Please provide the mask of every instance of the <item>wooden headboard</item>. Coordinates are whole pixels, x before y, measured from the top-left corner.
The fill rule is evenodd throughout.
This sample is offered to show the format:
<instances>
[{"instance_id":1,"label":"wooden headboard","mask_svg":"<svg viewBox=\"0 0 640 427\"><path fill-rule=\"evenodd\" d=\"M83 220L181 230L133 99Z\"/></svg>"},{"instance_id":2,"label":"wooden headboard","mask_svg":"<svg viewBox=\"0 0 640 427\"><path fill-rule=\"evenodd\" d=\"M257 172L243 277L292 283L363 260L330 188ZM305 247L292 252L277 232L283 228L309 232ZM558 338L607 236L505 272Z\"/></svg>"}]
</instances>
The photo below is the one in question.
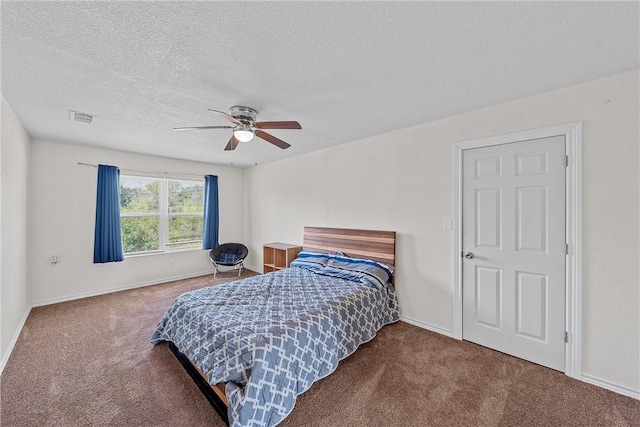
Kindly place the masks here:
<instances>
[{"instance_id":1,"label":"wooden headboard","mask_svg":"<svg viewBox=\"0 0 640 427\"><path fill-rule=\"evenodd\" d=\"M305 250L325 252L341 252L349 256L374 260L395 266L395 249L396 233L391 231L369 230L350 229L315 227L305 227L303 245Z\"/></svg>"}]
</instances>

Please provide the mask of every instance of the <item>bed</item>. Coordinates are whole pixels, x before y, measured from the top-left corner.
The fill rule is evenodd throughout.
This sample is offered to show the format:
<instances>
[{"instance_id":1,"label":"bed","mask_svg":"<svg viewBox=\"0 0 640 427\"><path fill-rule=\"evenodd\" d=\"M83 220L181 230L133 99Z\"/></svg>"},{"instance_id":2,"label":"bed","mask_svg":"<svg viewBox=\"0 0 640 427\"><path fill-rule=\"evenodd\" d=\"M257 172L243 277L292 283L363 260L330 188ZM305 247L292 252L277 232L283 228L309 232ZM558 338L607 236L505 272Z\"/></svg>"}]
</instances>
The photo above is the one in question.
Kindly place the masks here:
<instances>
[{"instance_id":1,"label":"bed","mask_svg":"<svg viewBox=\"0 0 640 427\"><path fill-rule=\"evenodd\" d=\"M233 426L273 426L281 422L293 409L297 396L309 389L314 382L330 374L337 368L338 362L351 354L362 344L372 339L383 326L400 319L392 282L395 259L395 232L311 227L305 227L303 250L290 268L186 293L177 298L161 319L152 338L153 345L167 340L171 349L227 424Z\"/></svg>"}]
</instances>

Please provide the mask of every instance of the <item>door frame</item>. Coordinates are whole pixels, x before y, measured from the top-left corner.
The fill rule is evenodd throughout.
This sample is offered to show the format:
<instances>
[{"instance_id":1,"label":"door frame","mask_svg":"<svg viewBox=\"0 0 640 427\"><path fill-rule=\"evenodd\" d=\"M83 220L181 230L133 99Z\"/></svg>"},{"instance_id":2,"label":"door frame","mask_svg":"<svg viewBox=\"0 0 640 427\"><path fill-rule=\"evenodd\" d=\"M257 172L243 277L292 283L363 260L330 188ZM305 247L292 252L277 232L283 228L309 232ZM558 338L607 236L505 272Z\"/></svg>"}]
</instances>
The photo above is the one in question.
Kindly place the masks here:
<instances>
[{"instance_id":1,"label":"door frame","mask_svg":"<svg viewBox=\"0 0 640 427\"><path fill-rule=\"evenodd\" d=\"M576 379L581 379L582 297L582 122L578 121L554 126L458 142L454 146L454 200L453 289L453 337L462 340L463 303L462 298L462 264L461 260L462 246L462 166L463 152L466 150L557 136L565 136L565 145L568 162L566 169L565 195L566 209L565 215L566 239L568 246L565 268L565 330L568 334L565 346L565 374Z\"/></svg>"}]
</instances>

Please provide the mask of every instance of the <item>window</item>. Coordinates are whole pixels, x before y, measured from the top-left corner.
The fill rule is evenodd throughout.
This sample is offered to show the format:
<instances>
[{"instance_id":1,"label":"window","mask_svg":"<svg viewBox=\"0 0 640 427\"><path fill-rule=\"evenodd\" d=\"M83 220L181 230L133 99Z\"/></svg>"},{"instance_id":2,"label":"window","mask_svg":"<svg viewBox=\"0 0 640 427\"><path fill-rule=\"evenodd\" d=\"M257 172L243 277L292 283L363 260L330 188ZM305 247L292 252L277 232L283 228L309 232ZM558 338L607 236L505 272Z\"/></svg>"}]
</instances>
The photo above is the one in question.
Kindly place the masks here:
<instances>
[{"instance_id":1,"label":"window","mask_svg":"<svg viewBox=\"0 0 640 427\"><path fill-rule=\"evenodd\" d=\"M204 205L204 182L181 180L166 180L168 184L168 237L166 246L171 249L195 247L202 247L203 233Z\"/></svg>"},{"instance_id":2,"label":"window","mask_svg":"<svg viewBox=\"0 0 640 427\"><path fill-rule=\"evenodd\" d=\"M125 254L131 254L202 247L203 221L203 203L204 185L203 181L168 179L122 175L120 179L120 198L123 246Z\"/></svg>"}]
</instances>

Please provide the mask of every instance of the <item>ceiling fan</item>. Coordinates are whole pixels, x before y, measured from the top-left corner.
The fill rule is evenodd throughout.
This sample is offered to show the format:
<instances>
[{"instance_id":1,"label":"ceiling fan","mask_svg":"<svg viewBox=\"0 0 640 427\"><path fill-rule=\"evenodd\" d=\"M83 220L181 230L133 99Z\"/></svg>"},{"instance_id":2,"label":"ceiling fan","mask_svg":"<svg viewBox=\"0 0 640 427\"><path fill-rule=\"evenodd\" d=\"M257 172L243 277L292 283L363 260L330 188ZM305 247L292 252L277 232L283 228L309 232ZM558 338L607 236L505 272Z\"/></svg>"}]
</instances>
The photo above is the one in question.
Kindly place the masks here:
<instances>
[{"instance_id":1,"label":"ceiling fan","mask_svg":"<svg viewBox=\"0 0 640 427\"><path fill-rule=\"evenodd\" d=\"M225 147L226 151L233 150L238 146L239 142L249 142L256 136L282 149L290 148L290 144L264 131L264 129L301 129L301 125L296 121L266 121L256 122L257 112L255 109L244 106L233 106L226 112L210 109L208 111L222 115L228 120L234 124L234 126L209 126L187 127L178 127L172 129L179 131L185 130L208 129L232 129L233 131L231 138Z\"/></svg>"}]
</instances>

